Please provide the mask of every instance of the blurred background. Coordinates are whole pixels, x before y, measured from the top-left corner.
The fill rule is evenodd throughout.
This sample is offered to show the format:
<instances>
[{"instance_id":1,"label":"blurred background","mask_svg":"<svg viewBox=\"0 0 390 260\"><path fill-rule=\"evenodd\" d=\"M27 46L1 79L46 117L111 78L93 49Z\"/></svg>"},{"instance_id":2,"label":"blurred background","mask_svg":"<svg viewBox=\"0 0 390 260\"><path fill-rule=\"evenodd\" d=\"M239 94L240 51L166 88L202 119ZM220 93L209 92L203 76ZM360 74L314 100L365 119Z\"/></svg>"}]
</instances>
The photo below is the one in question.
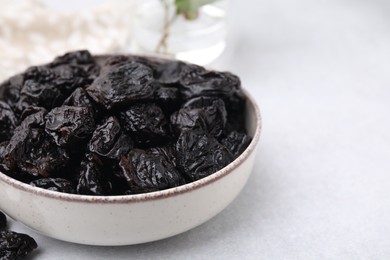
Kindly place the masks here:
<instances>
[{"instance_id":1,"label":"blurred background","mask_svg":"<svg viewBox=\"0 0 390 260\"><path fill-rule=\"evenodd\" d=\"M17 223L12 223L12 229L29 233L36 238L40 248L34 256L39 259L221 259L388 259L390 255L390 12L390 2L382 0L246 0L206 1L192 9L169 2L155 1L0 1L0 77L7 77L28 65L49 61L56 55L72 49L89 48L93 53L130 52L165 55L207 65L212 68L231 71L240 76L243 85L257 100L263 115L263 130L254 172L242 193L227 209L206 224L178 236L149 244L115 248L88 247L63 242L40 236Z\"/></svg>"}]
</instances>

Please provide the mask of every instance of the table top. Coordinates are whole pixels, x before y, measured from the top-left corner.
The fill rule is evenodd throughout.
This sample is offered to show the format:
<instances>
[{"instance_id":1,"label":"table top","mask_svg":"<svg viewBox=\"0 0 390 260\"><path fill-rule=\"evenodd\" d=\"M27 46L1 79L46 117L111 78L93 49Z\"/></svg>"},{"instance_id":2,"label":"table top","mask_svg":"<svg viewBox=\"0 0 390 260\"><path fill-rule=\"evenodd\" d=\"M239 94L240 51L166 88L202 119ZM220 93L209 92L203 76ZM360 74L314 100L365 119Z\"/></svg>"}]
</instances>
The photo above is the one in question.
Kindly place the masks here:
<instances>
[{"instance_id":1,"label":"table top","mask_svg":"<svg viewBox=\"0 0 390 260\"><path fill-rule=\"evenodd\" d=\"M211 66L232 71L240 76L244 85L254 96L258 102L263 116L263 131L255 167L247 185L237 199L219 215L199 227L180 235L160 241L139 245L119 247L97 247L72 244L41 236L15 222L11 222L11 229L29 234L36 239L40 247L31 257L38 259L242 259L387 259L390 255L390 38L390 2L382 0L345 0L313 1L305 0L245 1L231 0L228 48L223 56Z\"/></svg>"}]
</instances>

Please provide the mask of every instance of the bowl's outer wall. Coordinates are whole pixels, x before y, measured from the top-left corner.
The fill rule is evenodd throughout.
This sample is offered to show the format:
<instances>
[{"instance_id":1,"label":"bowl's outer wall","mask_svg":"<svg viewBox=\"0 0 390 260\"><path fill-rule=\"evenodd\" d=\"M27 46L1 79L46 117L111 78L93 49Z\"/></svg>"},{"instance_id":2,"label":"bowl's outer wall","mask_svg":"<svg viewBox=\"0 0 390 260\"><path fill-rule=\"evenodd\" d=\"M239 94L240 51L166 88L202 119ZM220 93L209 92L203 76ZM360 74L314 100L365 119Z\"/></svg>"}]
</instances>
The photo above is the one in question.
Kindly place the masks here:
<instances>
[{"instance_id":1,"label":"bowl's outer wall","mask_svg":"<svg viewBox=\"0 0 390 260\"><path fill-rule=\"evenodd\" d=\"M205 222L223 210L241 191L248 179L252 170L257 149L253 149L245 159L242 155L236 160L241 160L240 164L230 172L220 178L202 185L196 185L196 183L187 184L188 189L183 192L173 192L165 197L135 201L116 201L111 203L87 202L61 199L54 196L46 196L39 193L34 193L16 186L11 185L0 177L0 208L11 217L42 234L55 238L76 243L95 245L127 245L153 241L169 237L186 231ZM251 98L246 110L249 135L254 136L257 124L261 124L259 116Z\"/></svg>"},{"instance_id":2,"label":"bowl's outer wall","mask_svg":"<svg viewBox=\"0 0 390 260\"><path fill-rule=\"evenodd\" d=\"M56 199L29 193L22 190L18 190L0 181L0 200L1 208L11 217L23 223L29 227L48 236L67 241L85 244L104 245L126 245L152 241L172 236L190 229L210 219L226 207L238 194L245 184L251 171L254 159L254 152L249 158L231 173L217 181L185 193L150 201L132 202L127 204L119 203L108 204L88 203L73 201L60 201Z\"/></svg>"}]
</instances>

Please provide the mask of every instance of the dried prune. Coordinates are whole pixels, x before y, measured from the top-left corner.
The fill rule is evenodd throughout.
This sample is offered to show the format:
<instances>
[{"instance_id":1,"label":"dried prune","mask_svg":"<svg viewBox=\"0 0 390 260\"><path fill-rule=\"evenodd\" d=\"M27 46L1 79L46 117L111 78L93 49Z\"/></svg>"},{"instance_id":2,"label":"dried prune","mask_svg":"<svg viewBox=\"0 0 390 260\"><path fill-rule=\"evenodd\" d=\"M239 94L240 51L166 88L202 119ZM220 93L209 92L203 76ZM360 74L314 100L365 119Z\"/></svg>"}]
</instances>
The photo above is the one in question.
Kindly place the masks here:
<instances>
[{"instance_id":1,"label":"dried prune","mask_svg":"<svg viewBox=\"0 0 390 260\"><path fill-rule=\"evenodd\" d=\"M30 253L37 248L37 244L33 238L25 234L18 233L10 231L0 230L0 259L8 260L19 259L26 256Z\"/></svg>"},{"instance_id":2,"label":"dried prune","mask_svg":"<svg viewBox=\"0 0 390 260\"><path fill-rule=\"evenodd\" d=\"M238 157L247 147L249 144L251 140L245 133L240 133L235 131L231 131L226 137L221 140L221 143L232 153L234 157Z\"/></svg>"},{"instance_id":3,"label":"dried prune","mask_svg":"<svg viewBox=\"0 0 390 260\"><path fill-rule=\"evenodd\" d=\"M60 146L65 146L74 145L79 143L89 138L92 134L95 129L95 124L94 115L92 109L87 107L62 106L55 108L48 113L46 117L46 121L45 128L47 133L53 137L56 144Z\"/></svg>"},{"instance_id":4,"label":"dried prune","mask_svg":"<svg viewBox=\"0 0 390 260\"><path fill-rule=\"evenodd\" d=\"M191 129L201 129L210 134L214 136L219 137L222 133L225 127L227 119L227 114L224 102L220 99L213 98L207 97L199 97L191 100L185 104L182 109L172 114L170 119L172 124L178 133L179 132Z\"/></svg>"},{"instance_id":5,"label":"dried prune","mask_svg":"<svg viewBox=\"0 0 390 260\"><path fill-rule=\"evenodd\" d=\"M155 92L155 100L158 105L168 114L170 114L178 109L179 109L181 101L179 89L175 87L165 87L158 85Z\"/></svg>"},{"instance_id":6,"label":"dried prune","mask_svg":"<svg viewBox=\"0 0 390 260\"><path fill-rule=\"evenodd\" d=\"M106 109L110 109L116 106L121 106L153 98L154 92L154 88L152 84L153 80L153 72L151 68L143 64L136 62L128 62L111 67L106 74L101 75L86 89L89 95L99 104L103 105Z\"/></svg>"},{"instance_id":7,"label":"dried prune","mask_svg":"<svg viewBox=\"0 0 390 260\"><path fill-rule=\"evenodd\" d=\"M141 147L146 147L159 144L168 140L166 140L168 133L168 124L164 114L160 107L154 104L150 103L141 103L130 106L127 110L120 112L119 118L125 130L129 135L133 137L134 142Z\"/></svg>"},{"instance_id":8,"label":"dried prune","mask_svg":"<svg viewBox=\"0 0 390 260\"><path fill-rule=\"evenodd\" d=\"M0 142L10 139L15 128L17 123L17 119L10 106L6 103L0 100Z\"/></svg>"},{"instance_id":9,"label":"dried prune","mask_svg":"<svg viewBox=\"0 0 390 260\"><path fill-rule=\"evenodd\" d=\"M227 72L223 72L209 71L201 67L193 65L188 65L181 71L180 86L181 94L185 99L189 99L200 96L216 96L224 99L231 96L240 90L240 81L238 77L232 74Z\"/></svg>"},{"instance_id":10,"label":"dried prune","mask_svg":"<svg viewBox=\"0 0 390 260\"><path fill-rule=\"evenodd\" d=\"M5 172L9 170L10 169L6 166L5 161L6 147L7 147L9 142L7 141L5 141L0 143L0 171L5 171Z\"/></svg>"},{"instance_id":11,"label":"dried prune","mask_svg":"<svg viewBox=\"0 0 390 260\"><path fill-rule=\"evenodd\" d=\"M77 194L90 195L110 195L112 192L112 185L108 178L103 171L103 164L101 160L97 156L91 155L87 155L85 159L82 161L81 166L80 176L78 181L77 190Z\"/></svg>"},{"instance_id":12,"label":"dried prune","mask_svg":"<svg viewBox=\"0 0 390 260\"><path fill-rule=\"evenodd\" d=\"M185 180L172 164L163 157L152 155L154 154L147 154L144 150L134 149L125 156L122 157L119 164L130 188L131 193L136 194L136 193L149 192L170 188L185 184Z\"/></svg>"},{"instance_id":13,"label":"dried prune","mask_svg":"<svg viewBox=\"0 0 390 260\"><path fill-rule=\"evenodd\" d=\"M120 124L116 118L112 116L105 120L102 124L97 127L93 134L88 146L89 147L89 151L110 159L119 159L120 156L126 154L133 147L133 143L130 137L122 133Z\"/></svg>"},{"instance_id":14,"label":"dried prune","mask_svg":"<svg viewBox=\"0 0 390 260\"><path fill-rule=\"evenodd\" d=\"M67 193L75 193L75 188L73 184L69 181L65 179L59 178L40 178L42 179L35 180L31 182L30 181L30 185L54 191L62 192Z\"/></svg>"},{"instance_id":15,"label":"dried prune","mask_svg":"<svg viewBox=\"0 0 390 260\"><path fill-rule=\"evenodd\" d=\"M182 132L176 144L177 162L178 169L191 181L195 181L205 177L219 170L228 164L233 160L233 156L228 149L217 141L214 137L199 130L194 130L192 131L186 131Z\"/></svg>"},{"instance_id":16,"label":"dried prune","mask_svg":"<svg viewBox=\"0 0 390 260\"><path fill-rule=\"evenodd\" d=\"M83 88L76 88L73 93L64 101L63 105L69 106L86 107L93 107L93 104L91 100Z\"/></svg>"},{"instance_id":17,"label":"dried prune","mask_svg":"<svg viewBox=\"0 0 390 260\"><path fill-rule=\"evenodd\" d=\"M181 74L184 67L188 66L188 65L180 61L168 61L158 64L155 68L155 72L157 81L164 84L175 84L179 82L181 78Z\"/></svg>"},{"instance_id":18,"label":"dried prune","mask_svg":"<svg viewBox=\"0 0 390 260\"><path fill-rule=\"evenodd\" d=\"M7 219L4 213L2 212L0 212L0 231L1 229L5 229L5 228L7 224Z\"/></svg>"},{"instance_id":19,"label":"dried prune","mask_svg":"<svg viewBox=\"0 0 390 260\"><path fill-rule=\"evenodd\" d=\"M17 171L19 170L30 175L47 177L54 171L66 164L69 158L67 153L64 149L57 147L51 139L45 132L43 127L44 123L44 112L38 112L27 117L15 130L14 134L9 142L5 152L5 163L8 168L13 171Z\"/></svg>"},{"instance_id":20,"label":"dried prune","mask_svg":"<svg viewBox=\"0 0 390 260\"><path fill-rule=\"evenodd\" d=\"M137 56L93 56L87 51L77 51L64 54L46 65L30 67L26 71L7 80L0 85L0 171L18 180L38 187L61 192L91 195L112 195L135 194L166 189L203 178L219 170L241 154L249 144L250 138L246 132L244 115L246 102L239 78L227 72L209 71L202 67L184 62Z\"/></svg>"},{"instance_id":21,"label":"dried prune","mask_svg":"<svg viewBox=\"0 0 390 260\"><path fill-rule=\"evenodd\" d=\"M0 87L0 94L2 94L4 101L8 103L9 105L13 105L19 98L20 94L20 90L22 89L24 82L24 75L22 74L17 74L1 84Z\"/></svg>"}]
</instances>

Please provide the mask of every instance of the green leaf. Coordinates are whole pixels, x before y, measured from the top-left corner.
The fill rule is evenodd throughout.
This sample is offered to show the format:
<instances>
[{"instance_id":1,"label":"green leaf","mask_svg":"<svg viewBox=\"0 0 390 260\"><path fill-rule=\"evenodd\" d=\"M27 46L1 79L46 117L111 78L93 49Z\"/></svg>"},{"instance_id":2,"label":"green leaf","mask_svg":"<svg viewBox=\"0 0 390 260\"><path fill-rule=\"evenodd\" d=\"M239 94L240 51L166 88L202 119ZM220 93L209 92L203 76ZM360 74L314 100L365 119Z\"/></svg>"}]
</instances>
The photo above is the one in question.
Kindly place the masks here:
<instances>
[{"instance_id":1,"label":"green leaf","mask_svg":"<svg viewBox=\"0 0 390 260\"><path fill-rule=\"evenodd\" d=\"M184 14L187 19L192 20L196 18L198 14L198 9L202 6L217 1L215 0L175 0L176 9L176 13L179 14Z\"/></svg>"}]
</instances>

